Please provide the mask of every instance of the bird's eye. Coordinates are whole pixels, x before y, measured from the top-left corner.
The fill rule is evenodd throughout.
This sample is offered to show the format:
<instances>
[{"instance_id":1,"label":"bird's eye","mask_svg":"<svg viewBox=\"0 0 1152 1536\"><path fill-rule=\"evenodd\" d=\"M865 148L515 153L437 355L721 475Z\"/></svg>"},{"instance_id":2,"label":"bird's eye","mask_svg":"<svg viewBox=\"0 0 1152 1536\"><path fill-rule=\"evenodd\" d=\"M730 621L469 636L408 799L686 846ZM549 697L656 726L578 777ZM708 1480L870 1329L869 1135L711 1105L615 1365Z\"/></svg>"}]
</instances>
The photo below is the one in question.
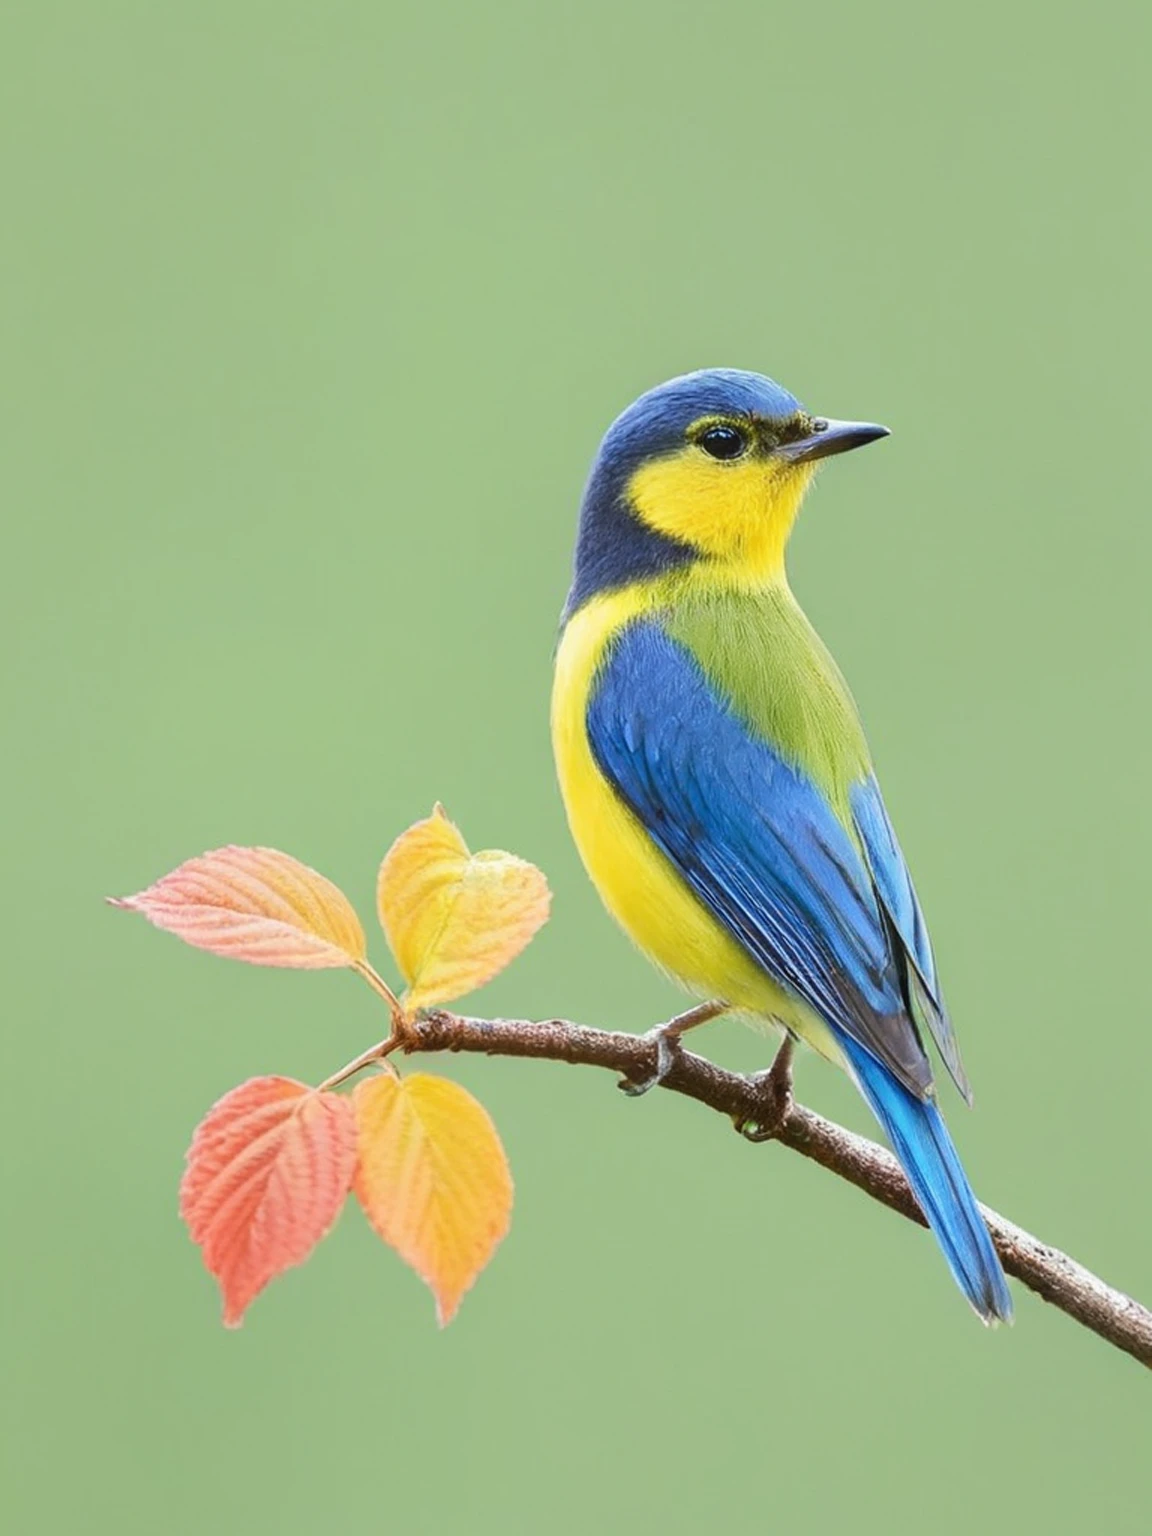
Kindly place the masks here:
<instances>
[{"instance_id":1,"label":"bird's eye","mask_svg":"<svg viewBox=\"0 0 1152 1536\"><path fill-rule=\"evenodd\" d=\"M743 431L731 425L716 425L703 432L698 439L700 447L712 457L719 460L732 460L741 456L748 449L748 437Z\"/></svg>"}]
</instances>

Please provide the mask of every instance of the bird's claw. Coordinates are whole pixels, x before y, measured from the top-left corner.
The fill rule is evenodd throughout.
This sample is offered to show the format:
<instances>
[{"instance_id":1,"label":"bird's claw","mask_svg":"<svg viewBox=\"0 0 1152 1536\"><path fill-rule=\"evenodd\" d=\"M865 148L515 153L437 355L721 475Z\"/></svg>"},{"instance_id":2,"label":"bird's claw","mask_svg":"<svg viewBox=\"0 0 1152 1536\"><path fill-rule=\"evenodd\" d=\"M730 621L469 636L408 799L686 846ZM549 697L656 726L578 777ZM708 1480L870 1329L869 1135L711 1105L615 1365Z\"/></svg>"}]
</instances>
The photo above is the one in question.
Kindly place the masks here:
<instances>
[{"instance_id":1,"label":"bird's claw","mask_svg":"<svg viewBox=\"0 0 1152 1536\"><path fill-rule=\"evenodd\" d=\"M660 1084L666 1079L683 1050L679 1029L672 1029L667 1025L661 1025L650 1031L642 1038L653 1043L655 1050L655 1069L643 1078L625 1077L619 1080L617 1085L624 1094L631 1097L641 1096Z\"/></svg>"},{"instance_id":2,"label":"bird's claw","mask_svg":"<svg viewBox=\"0 0 1152 1536\"><path fill-rule=\"evenodd\" d=\"M655 1047L655 1070L643 1077L627 1076L618 1081L617 1085L627 1096L638 1097L664 1082L683 1053L681 1038L684 1033L714 1019L725 1011L726 1005L720 999L701 1003L654 1028L641 1038Z\"/></svg>"},{"instance_id":3,"label":"bird's claw","mask_svg":"<svg viewBox=\"0 0 1152 1536\"><path fill-rule=\"evenodd\" d=\"M734 1127L742 1137L753 1144L757 1144L776 1139L785 1125L791 1111L792 1104L790 1096L787 1105L775 1106L767 1113L745 1118L733 1117Z\"/></svg>"},{"instance_id":4,"label":"bird's claw","mask_svg":"<svg viewBox=\"0 0 1152 1536\"><path fill-rule=\"evenodd\" d=\"M793 1040L787 1035L771 1067L765 1071L754 1076L751 1080L763 1105L753 1116L733 1116L734 1127L743 1138L755 1144L777 1139L793 1111L792 1072Z\"/></svg>"}]
</instances>

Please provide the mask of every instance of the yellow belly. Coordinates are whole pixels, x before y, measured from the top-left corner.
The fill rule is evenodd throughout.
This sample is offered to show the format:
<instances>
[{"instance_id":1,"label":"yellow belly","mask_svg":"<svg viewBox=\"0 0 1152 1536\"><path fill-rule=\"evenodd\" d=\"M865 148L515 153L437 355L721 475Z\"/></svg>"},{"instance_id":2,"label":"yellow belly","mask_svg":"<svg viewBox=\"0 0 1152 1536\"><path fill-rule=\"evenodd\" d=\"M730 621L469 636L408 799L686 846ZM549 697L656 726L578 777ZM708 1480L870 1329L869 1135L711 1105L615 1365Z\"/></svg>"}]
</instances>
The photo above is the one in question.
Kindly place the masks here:
<instances>
[{"instance_id":1,"label":"yellow belly","mask_svg":"<svg viewBox=\"0 0 1152 1536\"><path fill-rule=\"evenodd\" d=\"M600 772L588 743L585 722L590 687L606 644L619 627L648 607L644 592L634 588L593 600L569 621L558 652L553 693L552 730L557 769L571 832L586 868L606 907L643 952L678 982L697 996L723 999L731 1008L782 1022L839 1065L843 1059L822 1020L798 1000L783 991L700 903Z\"/></svg>"}]
</instances>

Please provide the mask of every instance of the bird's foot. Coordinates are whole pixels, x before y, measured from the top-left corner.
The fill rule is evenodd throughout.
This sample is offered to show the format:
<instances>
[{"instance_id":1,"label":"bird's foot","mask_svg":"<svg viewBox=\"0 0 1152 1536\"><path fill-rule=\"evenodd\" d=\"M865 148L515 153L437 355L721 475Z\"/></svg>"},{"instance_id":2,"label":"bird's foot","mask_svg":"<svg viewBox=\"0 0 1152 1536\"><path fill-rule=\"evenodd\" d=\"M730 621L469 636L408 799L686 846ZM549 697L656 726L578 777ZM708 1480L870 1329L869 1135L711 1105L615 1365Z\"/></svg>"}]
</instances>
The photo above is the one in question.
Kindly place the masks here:
<instances>
[{"instance_id":1,"label":"bird's foot","mask_svg":"<svg viewBox=\"0 0 1152 1536\"><path fill-rule=\"evenodd\" d=\"M673 1030L667 1025L661 1025L646 1033L642 1038L653 1043L655 1050L655 1067L652 1072L641 1078L626 1077L619 1080L618 1086L627 1096L639 1097L660 1084L666 1079L683 1050L679 1032Z\"/></svg>"},{"instance_id":2,"label":"bird's foot","mask_svg":"<svg viewBox=\"0 0 1152 1536\"><path fill-rule=\"evenodd\" d=\"M625 1076L616 1085L628 1096L639 1097L660 1084L667 1078L683 1051L681 1037L688 1030L710 1021L725 1011L725 1004L717 1000L701 1004L650 1030L640 1038L653 1045L655 1056L654 1070L642 1077Z\"/></svg>"},{"instance_id":3,"label":"bird's foot","mask_svg":"<svg viewBox=\"0 0 1152 1536\"><path fill-rule=\"evenodd\" d=\"M792 1067L794 1048L794 1038L788 1033L781 1045L771 1067L752 1079L763 1102L763 1109L748 1117L734 1117L734 1126L741 1136L753 1143L760 1143L777 1138L793 1110Z\"/></svg>"}]
</instances>

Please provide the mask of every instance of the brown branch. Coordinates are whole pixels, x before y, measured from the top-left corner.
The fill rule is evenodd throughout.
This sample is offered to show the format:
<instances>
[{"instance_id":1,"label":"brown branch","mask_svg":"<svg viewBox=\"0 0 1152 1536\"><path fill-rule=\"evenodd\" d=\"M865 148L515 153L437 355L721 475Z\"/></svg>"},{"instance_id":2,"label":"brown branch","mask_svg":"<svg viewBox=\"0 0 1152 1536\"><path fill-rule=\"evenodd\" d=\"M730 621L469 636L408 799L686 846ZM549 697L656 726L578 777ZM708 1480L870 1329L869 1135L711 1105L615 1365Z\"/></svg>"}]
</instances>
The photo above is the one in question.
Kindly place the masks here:
<instances>
[{"instance_id":1,"label":"brown branch","mask_svg":"<svg viewBox=\"0 0 1152 1536\"><path fill-rule=\"evenodd\" d=\"M780 1095L779 1084L730 1072L680 1048L660 1086L694 1099L728 1116L751 1139L774 1139L829 1169L898 1213L924 1226L924 1219L897 1162L886 1150ZM652 1075L657 1061L654 1038L585 1027L559 1020L540 1022L476 1019L436 1010L409 1023L399 1044L407 1052L463 1051L515 1057L530 1057L605 1068L634 1083ZM1005 1269L1044 1299L1143 1364L1152 1368L1152 1312L1130 1297L1110 1287L1069 1256L1045 1244L987 1207L981 1207Z\"/></svg>"}]
</instances>

